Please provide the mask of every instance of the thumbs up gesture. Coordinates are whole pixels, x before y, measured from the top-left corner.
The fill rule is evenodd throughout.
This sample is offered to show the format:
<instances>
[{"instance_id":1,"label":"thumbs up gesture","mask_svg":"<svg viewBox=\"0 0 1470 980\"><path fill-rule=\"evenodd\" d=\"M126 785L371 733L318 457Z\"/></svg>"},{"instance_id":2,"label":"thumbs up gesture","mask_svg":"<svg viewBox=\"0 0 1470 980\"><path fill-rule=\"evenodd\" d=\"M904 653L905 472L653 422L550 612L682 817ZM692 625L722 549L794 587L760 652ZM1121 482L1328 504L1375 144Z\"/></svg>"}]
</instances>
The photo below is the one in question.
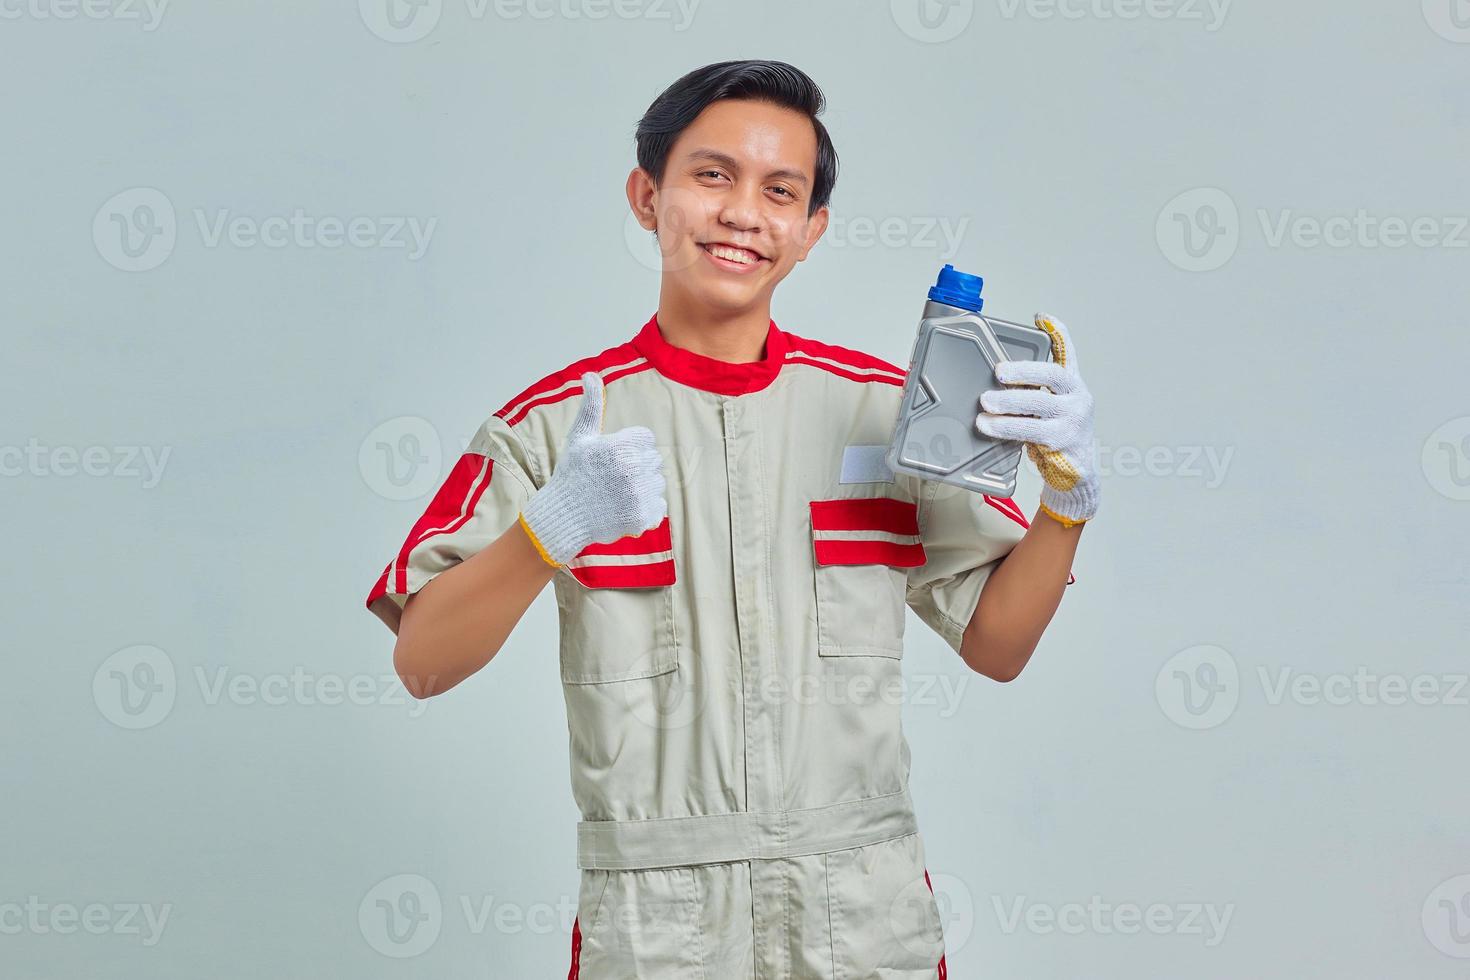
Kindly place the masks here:
<instances>
[{"instance_id":1,"label":"thumbs up gesture","mask_svg":"<svg viewBox=\"0 0 1470 980\"><path fill-rule=\"evenodd\" d=\"M667 514L662 456L655 447L653 433L645 426L631 426L606 435L601 432L605 398L602 377L592 371L582 375L583 401L567 435L553 473L544 486L532 496L519 515L521 523L547 563L560 568L591 543L606 543L656 527Z\"/></svg>"}]
</instances>

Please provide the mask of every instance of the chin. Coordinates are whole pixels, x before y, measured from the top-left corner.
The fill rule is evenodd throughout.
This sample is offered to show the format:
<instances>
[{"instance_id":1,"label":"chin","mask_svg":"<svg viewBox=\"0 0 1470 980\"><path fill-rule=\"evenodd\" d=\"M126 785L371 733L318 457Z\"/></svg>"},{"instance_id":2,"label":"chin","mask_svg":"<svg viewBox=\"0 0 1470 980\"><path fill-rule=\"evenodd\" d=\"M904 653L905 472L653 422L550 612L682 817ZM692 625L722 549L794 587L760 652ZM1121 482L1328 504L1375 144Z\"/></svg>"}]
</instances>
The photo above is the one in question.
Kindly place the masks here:
<instances>
[{"instance_id":1,"label":"chin","mask_svg":"<svg viewBox=\"0 0 1470 980\"><path fill-rule=\"evenodd\" d=\"M765 282L749 281L718 275L699 274L691 275L679 275L678 291L705 307L726 312L735 312L748 309L759 301L764 292Z\"/></svg>"},{"instance_id":2,"label":"chin","mask_svg":"<svg viewBox=\"0 0 1470 980\"><path fill-rule=\"evenodd\" d=\"M757 305L762 295L762 291L743 284L720 283L711 285L706 284L695 292L706 307L727 312L739 312Z\"/></svg>"}]
</instances>

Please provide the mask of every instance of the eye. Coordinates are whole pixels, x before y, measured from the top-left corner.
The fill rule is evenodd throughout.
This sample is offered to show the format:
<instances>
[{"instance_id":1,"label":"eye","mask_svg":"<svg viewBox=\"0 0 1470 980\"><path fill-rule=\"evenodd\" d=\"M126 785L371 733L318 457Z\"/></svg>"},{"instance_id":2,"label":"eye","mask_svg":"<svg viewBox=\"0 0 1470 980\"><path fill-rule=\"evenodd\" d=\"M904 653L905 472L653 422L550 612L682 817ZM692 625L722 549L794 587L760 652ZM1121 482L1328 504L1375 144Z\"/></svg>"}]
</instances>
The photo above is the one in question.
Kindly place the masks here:
<instances>
[{"instance_id":1,"label":"eye","mask_svg":"<svg viewBox=\"0 0 1470 980\"><path fill-rule=\"evenodd\" d=\"M711 176L717 178L721 178L725 175L720 171L711 169L698 172L694 175L700 177Z\"/></svg>"},{"instance_id":2,"label":"eye","mask_svg":"<svg viewBox=\"0 0 1470 980\"><path fill-rule=\"evenodd\" d=\"M776 185L771 188L771 190L776 191L787 197L794 198L794 194L783 186Z\"/></svg>"}]
</instances>

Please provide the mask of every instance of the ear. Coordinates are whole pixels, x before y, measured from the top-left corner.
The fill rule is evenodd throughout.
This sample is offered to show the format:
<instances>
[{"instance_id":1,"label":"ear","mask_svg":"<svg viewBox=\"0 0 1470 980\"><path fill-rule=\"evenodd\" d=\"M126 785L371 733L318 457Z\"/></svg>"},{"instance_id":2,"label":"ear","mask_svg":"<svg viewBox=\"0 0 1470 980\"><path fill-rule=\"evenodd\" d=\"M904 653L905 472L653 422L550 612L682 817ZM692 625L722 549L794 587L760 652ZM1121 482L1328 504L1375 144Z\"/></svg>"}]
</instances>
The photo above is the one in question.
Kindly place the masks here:
<instances>
[{"instance_id":1,"label":"ear","mask_svg":"<svg viewBox=\"0 0 1470 980\"><path fill-rule=\"evenodd\" d=\"M629 204L633 214L641 227L648 231L656 231L657 225L654 203L656 188L651 176L642 167L635 167L629 174L626 184L626 192Z\"/></svg>"},{"instance_id":2,"label":"ear","mask_svg":"<svg viewBox=\"0 0 1470 980\"><path fill-rule=\"evenodd\" d=\"M824 205L817 210L808 221L806 239L799 253L797 261L804 261L811 250L826 231L830 217L830 208Z\"/></svg>"}]
</instances>

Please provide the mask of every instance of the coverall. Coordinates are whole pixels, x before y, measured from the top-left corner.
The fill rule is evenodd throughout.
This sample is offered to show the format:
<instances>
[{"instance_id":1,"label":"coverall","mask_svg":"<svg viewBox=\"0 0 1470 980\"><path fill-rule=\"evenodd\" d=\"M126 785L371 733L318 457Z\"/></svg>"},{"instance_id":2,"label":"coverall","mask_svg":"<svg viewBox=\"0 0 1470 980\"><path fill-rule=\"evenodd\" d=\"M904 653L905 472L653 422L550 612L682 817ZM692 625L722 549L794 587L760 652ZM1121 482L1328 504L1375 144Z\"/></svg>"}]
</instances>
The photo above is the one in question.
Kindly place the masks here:
<instances>
[{"instance_id":1,"label":"coverall","mask_svg":"<svg viewBox=\"0 0 1470 980\"><path fill-rule=\"evenodd\" d=\"M366 605L395 631L406 597L501 534L551 473L580 403L582 372L597 371L605 381L604 433L631 425L648 426L664 459L669 514L645 533L587 547L552 579L560 614L559 666L567 712L580 882L569 978L633 978L945 978L943 935L908 788L910 752L901 727L901 668L906 604L956 652L987 576L1024 534L1028 522L1014 502L892 473L881 461L896 419L905 370L869 354L796 336L770 323L761 361L722 362L667 343L654 316L629 341L573 363L524 389L485 421L371 591Z\"/></svg>"}]
</instances>

